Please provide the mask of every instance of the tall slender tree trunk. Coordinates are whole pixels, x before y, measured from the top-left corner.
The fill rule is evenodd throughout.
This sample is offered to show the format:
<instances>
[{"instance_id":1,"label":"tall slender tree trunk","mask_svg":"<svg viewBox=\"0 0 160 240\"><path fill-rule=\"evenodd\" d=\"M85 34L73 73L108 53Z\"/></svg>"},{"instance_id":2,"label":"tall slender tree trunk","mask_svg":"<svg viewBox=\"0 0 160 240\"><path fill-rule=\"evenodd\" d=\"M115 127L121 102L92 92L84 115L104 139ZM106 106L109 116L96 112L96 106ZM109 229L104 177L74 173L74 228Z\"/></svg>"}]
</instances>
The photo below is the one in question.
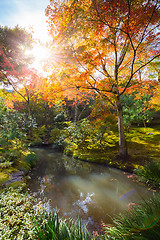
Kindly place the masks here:
<instances>
[{"instance_id":1,"label":"tall slender tree trunk","mask_svg":"<svg viewBox=\"0 0 160 240\"><path fill-rule=\"evenodd\" d=\"M75 102L75 108L74 121L74 125L78 124L77 123L78 117L78 102Z\"/></svg>"},{"instance_id":2,"label":"tall slender tree trunk","mask_svg":"<svg viewBox=\"0 0 160 240\"><path fill-rule=\"evenodd\" d=\"M119 138L119 151L120 157L125 158L128 156L128 152L127 145L124 132L123 117L122 105L121 104L119 100L117 104L118 116L118 122Z\"/></svg>"}]
</instances>

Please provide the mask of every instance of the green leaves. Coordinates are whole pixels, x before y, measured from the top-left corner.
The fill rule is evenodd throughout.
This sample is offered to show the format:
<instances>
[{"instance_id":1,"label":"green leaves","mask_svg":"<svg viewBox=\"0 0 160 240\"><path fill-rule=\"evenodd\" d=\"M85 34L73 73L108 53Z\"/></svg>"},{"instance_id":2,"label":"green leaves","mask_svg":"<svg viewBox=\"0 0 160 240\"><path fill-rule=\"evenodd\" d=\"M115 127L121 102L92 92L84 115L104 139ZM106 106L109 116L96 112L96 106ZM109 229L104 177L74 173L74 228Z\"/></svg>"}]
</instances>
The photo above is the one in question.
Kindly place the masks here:
<instances>
[{"instance_id":1,"label":"green leaves","mask_svg":"<svg viewBox=\"0 0 160 240\"><path fill-rule=\"evenodd\" d=\"M1 99L0 106L0 130L1 128L0 137L0 144L4 145L12 144L12 142L10 141L24 139L28 131L31 127L35 127L35 121L31 117L27 117L26 115L22 113L18 113L17 111L6 108L2 100Z\"/></svg>"},{"instance_id":2,"label":"green leaves","mask_svg":"<svg viewBox=\"0 0 160 240\"><path fill-rule=\"evenodd\" d=\"M15 240L13 239L20 240L34 240L38 238L36 232L35 218L39 228L42 228L46 222L47 216L48 216L46 206L45 208L45 203L40 200L42 199L39 199L35 198L26 192L23 191L23 186L20 188L16 189L16 190L12 188L6 189L0 194L0 237L1 239L10 240Z\"/></svg>"},{"instance_id":3,"label":"green leaves","mask_svg":"<svg viewBox=\"0 0 160 240\"><path fill-rule=\"evenodd\" d=\"M150 105L151 96L144 93L145 94L139 94L139 92L135 92L131 95L132 94L124 94L122 98L123 104L123 109L124 125L129 128L132 124L136 124L140 125L144 124L144 125L148 122L149 122L153 119L155 112L153 108L152 109Z\"/></svg>"},{"instance_id":4,"label":"green leaves","mask_svg":"<svg viewBox=\"0 0 160 240\"><path fill-rule=\"evenodd\" d=\"M135 173L141 178L139 179L146 183L154 187L156 187L160 188L160 162L152 161L151 161L147 163L142 167L140 167L135 170Z\"/></svg>"}]
</instances>

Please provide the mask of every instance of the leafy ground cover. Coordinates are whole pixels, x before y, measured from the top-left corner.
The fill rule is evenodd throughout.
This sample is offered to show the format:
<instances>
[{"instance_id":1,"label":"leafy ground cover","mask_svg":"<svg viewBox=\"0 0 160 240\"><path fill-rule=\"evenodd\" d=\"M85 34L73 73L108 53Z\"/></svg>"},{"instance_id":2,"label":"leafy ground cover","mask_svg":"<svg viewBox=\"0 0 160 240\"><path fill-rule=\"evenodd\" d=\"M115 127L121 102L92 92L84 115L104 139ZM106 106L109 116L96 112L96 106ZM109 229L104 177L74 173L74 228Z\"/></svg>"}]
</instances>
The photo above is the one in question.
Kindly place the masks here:
<instances>
[{"instance_id":1,"label":"leafy ground cover","mask_svg":"<svg viewBox=\"0 0 160 240\"><path fill-rule=\"evenodd\" d=\"M10 240L14 239L18 240L27 239L36 239L36 227L34 223L34 219L37 218L37 221L42 224L45 219L45 209L43 206L43 202L42 202L38 199L34 198L26 192L25 193L22 187L17 189L9 188L4 190L0 195L0 239L3 240ZM43 213L44 217L41 223L41 217Z\"/></svg>"}]
</instances>

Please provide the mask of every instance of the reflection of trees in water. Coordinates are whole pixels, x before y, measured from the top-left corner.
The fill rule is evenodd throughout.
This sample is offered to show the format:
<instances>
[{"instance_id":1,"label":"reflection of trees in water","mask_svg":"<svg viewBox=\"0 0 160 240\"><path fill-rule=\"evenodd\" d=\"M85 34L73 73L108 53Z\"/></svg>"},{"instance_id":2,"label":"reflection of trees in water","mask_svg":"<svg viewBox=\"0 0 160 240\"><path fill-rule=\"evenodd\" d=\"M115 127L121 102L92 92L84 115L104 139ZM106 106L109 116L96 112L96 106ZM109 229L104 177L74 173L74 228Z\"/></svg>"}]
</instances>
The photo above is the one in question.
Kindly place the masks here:
<instances>
[{"instance_id":1,"label":"reflection of trees in water","mask_svg":"<svg viewBox=\"0 0 160 240\"><path fill-rule=\"evenodd\" d=\"M65 167L68 173L69 172L71 174L82 175L91 174L89 173L96 172L101 172L99 171L105 172L106 170L105 168L100 165L95 163L91 163L83 161L69 157L65 156L63 156Z\"/></svg>"},{"instance_id":2,"label":"reflection of trees in water","mask_svg":"<svg viewBox=\"0 0 160 240\"><path fill-rule=\"evenodd\" d=\"M65 175L66 171L65 165L64 164L63 157L62 153L54 153L56 152L48 154L47 158L48 168L49 172L54 174L58 176L62 176Z\"/></svg>"},{"instance_id":3,"label":"reflection of trees in water","mask_svg":"<svg viewBox=\"0 0 160 240\"><path fill-rule=\"evenodd\" d=\"M53 174L57 176L63 176L67 174L67 173L72 175L78 174L83 175L88 174L94 172L101 172L99 171L105 172L106 170L105 168L97 164L87 162L76 159L63 155L63 153L59 152L53 152L53 150L49 149L36 149L34 150L38 156L39 160L36 169L37 175L42 177L47 174Z\"/></svg>"},{"instance_id":4,"label":"reflection of trees in water","mask_svg":"<svg viewBox=\"0 0 160 240\"><path fill-rule=\"evenodd\" d=\"M42 177L49 174L64 175L66 170L65 167L62 157L63 156L62 153L52 152L50 151L52 150L41 149L38 149L34 150L38 156L38 160L39 159L37 164L36 171L37 176Z\"/></svg>"}]
</instances>

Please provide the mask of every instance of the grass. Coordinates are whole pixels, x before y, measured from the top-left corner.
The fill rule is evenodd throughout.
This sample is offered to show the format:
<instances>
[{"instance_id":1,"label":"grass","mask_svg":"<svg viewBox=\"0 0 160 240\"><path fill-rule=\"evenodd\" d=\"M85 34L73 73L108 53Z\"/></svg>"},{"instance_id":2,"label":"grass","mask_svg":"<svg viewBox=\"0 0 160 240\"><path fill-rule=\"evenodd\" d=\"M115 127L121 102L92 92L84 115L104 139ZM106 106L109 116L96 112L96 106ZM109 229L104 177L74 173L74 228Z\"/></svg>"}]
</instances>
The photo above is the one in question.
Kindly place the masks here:
<instances>
[{"instance_id":1,"label":"grass","mask_svg":"<svg viewBox=\"0 0 160 240\"><path fill-rule=\"evenodd\" d=\"M148 200L142 200L144 201L139 204L140 205L130 204L128 211L126 211L117 216L113 219L113 225L104 225L105 233L105 239L114 240L159 240L160 238L160 196L158 195L153 195L153 197Z\"/></svg>"},{"instance_id":2,"label":"grass","mask_svg":"<svg viewBox=\"0 0 160 240\"><path fill-rule=\"evenodd\" d=\"M159 162L155 161L150 161L152 162L149 162L143 166L140 167L135 170L135 173L139 176L140 180L144 182L150 186L150 185L156 188L160 188L160 160Z\"/></svg>"},{"instance_id":3,"label":"grass","mask_svg":"<svg viewBox=\"0 0 160 240\"><path fill-rule=\"evenodd\" d=\"M82 240L86 240L93 239L92 236L87 230L85 226L82 227L81 221L79 220L75 221L71 219L59 219L58 212L59 211L56 211L52 214L48 214L48 216L44 225L43 226L39 225L37 221L35 220L37 235L39 240Z\"/></svg>"}]
</instances>

